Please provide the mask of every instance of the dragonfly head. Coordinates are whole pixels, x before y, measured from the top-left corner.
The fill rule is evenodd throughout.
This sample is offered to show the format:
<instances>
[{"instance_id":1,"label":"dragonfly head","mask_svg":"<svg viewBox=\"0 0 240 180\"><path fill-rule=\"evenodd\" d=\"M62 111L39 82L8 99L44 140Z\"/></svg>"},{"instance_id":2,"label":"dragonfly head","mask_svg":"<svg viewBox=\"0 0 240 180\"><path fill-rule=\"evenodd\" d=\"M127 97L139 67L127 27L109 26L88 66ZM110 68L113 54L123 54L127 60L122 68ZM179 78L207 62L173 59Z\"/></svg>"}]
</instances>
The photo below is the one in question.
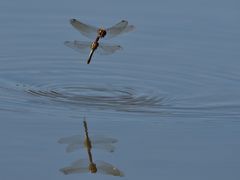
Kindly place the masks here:
<instances>
[{"instance_id":1,"label":"dragonfly head","mask_svg":"<svg viewBox=\"0 0 240 180\"><path fill-rule=\"evenodd\" d=\"M98 31L98 35L102 38L105 37L106 33L106 30L102 28L101 27Z\"/></svg>"},{"instance_id":2,"label":"dragonfly head","mask_svg":"<svg viewBox=\"0 0 240 180\"><path fill-rule=\"evenodd\" d=\"M90 172L92 173L96 173L97 172L97 168L95 163L90 163L88 167Z\"/></svg>"}]
</instances>

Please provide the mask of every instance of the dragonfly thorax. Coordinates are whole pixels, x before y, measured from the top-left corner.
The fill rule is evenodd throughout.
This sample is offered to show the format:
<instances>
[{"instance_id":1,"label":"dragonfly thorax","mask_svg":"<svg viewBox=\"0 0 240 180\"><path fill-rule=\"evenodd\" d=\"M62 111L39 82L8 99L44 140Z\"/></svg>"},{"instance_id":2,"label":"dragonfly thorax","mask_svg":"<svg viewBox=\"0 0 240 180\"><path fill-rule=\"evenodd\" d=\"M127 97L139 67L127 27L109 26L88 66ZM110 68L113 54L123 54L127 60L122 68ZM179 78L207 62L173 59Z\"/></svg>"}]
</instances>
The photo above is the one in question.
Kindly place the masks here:
<instances>
[{"instance_id":1,"label":"dragonfly thorax","mask_svg":"<svg viewBox=\"0 0 240 180\"><path fill-rule=\"evenodd\" d=\"M101 28L99 29L98 30L98 36L102 38L105 37L106 33L107 33L105 29Z\"/></svg>"},{"instance_id":2,"label":"dragonfly thorax","mask_svg":"<svg viewBox=\"0 0 240 180\"><path fill-rule=\"evenodd\" d=\"M97 172L97 168L95 163L90 163L88 167L90 172L92 173L96 173Z\"/></svg>"},{"instance_id":3,"label":"dragonfly thorax","mask_svg":"<svg viewBox=\"0 0 240 180\"><path fill-rule=\"evenodd\" d=\"M91 44L91 49L93 50L97 49L97 48L99 45L99 43L95 41Z\"/></svg>"}]
</instances>

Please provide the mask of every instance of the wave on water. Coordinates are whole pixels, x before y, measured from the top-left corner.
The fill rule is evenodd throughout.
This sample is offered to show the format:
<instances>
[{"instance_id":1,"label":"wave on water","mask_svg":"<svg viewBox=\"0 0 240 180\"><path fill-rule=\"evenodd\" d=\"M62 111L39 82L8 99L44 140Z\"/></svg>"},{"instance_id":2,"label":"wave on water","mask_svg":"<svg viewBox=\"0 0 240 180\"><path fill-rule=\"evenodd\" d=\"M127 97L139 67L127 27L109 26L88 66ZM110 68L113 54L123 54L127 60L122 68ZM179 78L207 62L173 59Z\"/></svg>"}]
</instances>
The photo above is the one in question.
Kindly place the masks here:
<instances>
[{"instance_id":1,"label":"wave on water","mask_svg":"<svg viewBox=\"0 0 240 180\"><path fill-rule=\"evenodd\" d=\"M165 96L145 91L146 92L140 92L133 88L128 87L98 86L92 87L94 86L66 84L64 85L59 85L43 87L31 88L27 89L26 92L34 96L47 98L52 101L61 103L63 105L73 105L81 107L96 108L102 110L110 109L111 110L127 112L146 113L150 113L157 114L161 116L173 117L198 118L219 117L217 118L226 117L240 117L239 108L240 110L240 105L232 103L214 103L210 105L208 101L204 103L195 103L191 105L185 105L180 102L176 99L170 99ZM198 98L197 97L193 98L191 102L197 102ZM200 99L207 99L204 96ZM144 91L143 89L140 90Z\"/></svg>"},{"instance_id":2,"label":"wave on water","mask_svg":"<svg viewBox=\"0 0 240 180\"><path fill-rule=\"evenodd\" d=\"M47 98L52 101L57 102L64 104L67 104L85 107L94 107L100 109L110 109L118 111L133 112L160 112L162 106L164 106L165 98L157 96L146 94L138 93L135 89L127 87L123 88L109 86L103 87L98 87L79 85L68 84L66 85L58 85L43 87L32 87L25 90L28 94L39 97L43 97Z\"/></svg>"},{"instance_id":3,"label":"wave on water","mask_svg":"<svg viewBox=\"0 0 240 180\"><path fill-rule=\"evenodd\" d=\"M32 108L49 108L49 106L54 107L50 109L60 109L68 107L70 108L74 107L86 109L106 110L110 110L124 112L145 113L168 117L197 118L203 118L214 117L221 118L234 117L240 118L240 103L229 100L227 102L228 98L222 96L222 101L216 102L213 99L220 99L216 97L211 100L208 96L200 96L202 97L194 96L184 99L175 98L173 97L169 98L164 94L148 91L145 88L127 87L108 85L105 84L92 86L92 85L72 83L36 85L28 85L24 83L16 83L8 81L1 81L1 85L0 89L1 93L0 98L1 102L0 107L0 111L14 111L18 110L20 105L20 111L24 106L29 108L23 110L29 110Z\"/></svg>"}]
</instances>

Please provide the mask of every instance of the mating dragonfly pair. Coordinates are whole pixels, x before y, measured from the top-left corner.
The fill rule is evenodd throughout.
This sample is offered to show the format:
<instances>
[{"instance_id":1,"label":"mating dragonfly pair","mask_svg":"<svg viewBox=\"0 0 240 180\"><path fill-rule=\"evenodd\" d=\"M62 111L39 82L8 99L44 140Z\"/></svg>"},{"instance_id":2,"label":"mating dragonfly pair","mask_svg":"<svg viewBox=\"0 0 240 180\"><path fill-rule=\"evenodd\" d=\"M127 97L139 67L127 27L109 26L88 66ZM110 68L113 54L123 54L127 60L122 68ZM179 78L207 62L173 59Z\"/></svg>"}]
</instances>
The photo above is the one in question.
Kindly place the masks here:
<instances>
[{"instance_id":1,"label":"mating dragonfly pair","mask_svg":"<svg viewBox=\"0 0 240 180\"><path fill-rule=\"evenodd\" d=\"M123 48L119 45L108 44L100 43L99 45L99 41L101 38L110 39L118 35L129 32L134 30L136 28L132 25L128 25L128 22L124 20L107 29L94 27L95 26L88 25L79 21L75 19L71 19L70 22L73 27L80 31L81 34L91 39L95 38L95 40L91 43L92 42L78 41L65 41L64 43L66 46L71 48L82 53L88 52L90 51L89 57L88 58L87 63L88 65L91 61L93 54L95 51L100 54L105 55L113 54L115 52L122 49Z\"/></svg>"}]
</instances>

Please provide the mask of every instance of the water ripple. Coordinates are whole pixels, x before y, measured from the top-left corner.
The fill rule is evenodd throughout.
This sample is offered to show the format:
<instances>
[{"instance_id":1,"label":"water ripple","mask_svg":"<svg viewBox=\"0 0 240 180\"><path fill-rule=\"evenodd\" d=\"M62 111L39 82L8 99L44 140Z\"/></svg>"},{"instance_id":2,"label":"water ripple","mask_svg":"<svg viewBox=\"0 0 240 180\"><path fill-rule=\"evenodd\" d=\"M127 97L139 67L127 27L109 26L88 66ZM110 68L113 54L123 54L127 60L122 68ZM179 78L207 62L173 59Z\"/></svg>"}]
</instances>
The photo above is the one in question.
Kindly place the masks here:
<instances>
[{"instance_id":1,"label":"water ripple","mask_svg":"<svg viewBox=\"0 0 240 180\"><path fill-rule=\"evenodd\" d=\"M164 117L203 118L215 117L220 118L228 118L226 117L236 118L240 118L240 105L235 96L224 95L221 92L221 99L219 99L217 93L216 96L207 94L203 95L195 95L179 98L167 95L160 92L152 91L143 87L128 87L120 85L94 84L95 85L83 84L77 82L67 83L47 83L35 85L29 85L26 83L18 83L8 80L1 80L1 84L0 89L1 93L0 98L2 103L0 107L0 111L19 111L23 112L32 111L39 111L39 108L48 109L56 113L56 112L63 111L65 108L73 110L83 111L92 109L97 110L110 110L123 112L146 113Z\"/></svg>"},{"instance_id":2,"label":"water ripple","mask_svg":"<svg viewBox=\"0 0 240 180\"><path fill-rule=\"evenodd\" d=\"M127 87L123 88L109 86L107 87L98 87L79 85L66 84L64 85L58 85L43 87L32 87L25 90L28 94L39 97L43 97L47 98L52 101L59 102L63 104L67 103L73 105L82 106L86 107L87 106L96 107L99 109L113 109L118 111L122 111L147 112L159 112L161 108L164 104L165 98L157 96L146 94L138 93L135 89Z\"/></svg>"}]
</instances>

